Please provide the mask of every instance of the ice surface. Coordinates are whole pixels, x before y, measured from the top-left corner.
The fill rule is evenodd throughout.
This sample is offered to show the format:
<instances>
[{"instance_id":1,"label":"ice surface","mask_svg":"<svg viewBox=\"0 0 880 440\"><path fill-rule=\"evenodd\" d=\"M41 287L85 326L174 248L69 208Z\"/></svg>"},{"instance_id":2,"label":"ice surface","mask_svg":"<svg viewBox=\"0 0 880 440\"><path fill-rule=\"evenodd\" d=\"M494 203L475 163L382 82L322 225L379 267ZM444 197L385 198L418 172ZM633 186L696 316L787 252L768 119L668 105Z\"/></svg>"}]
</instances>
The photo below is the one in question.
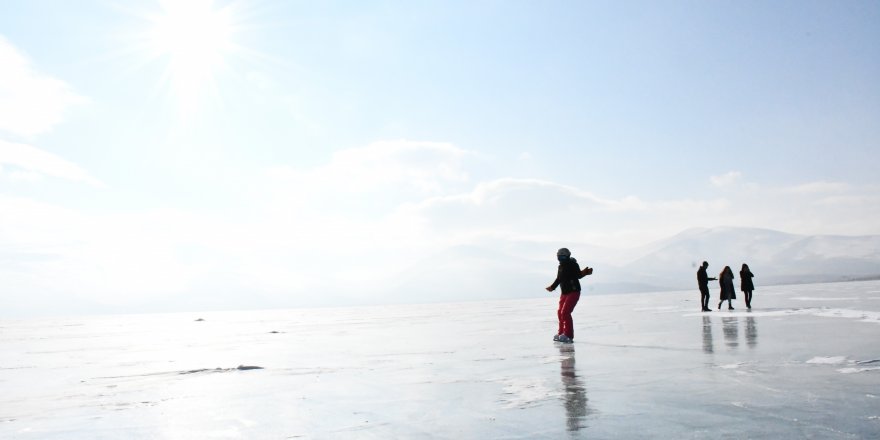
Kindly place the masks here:
<instances>
[{"instance_id":1,"label":"ice surface","mask_svg":"<svg viewBox=\"0 0 880 440\"><path fill-rule=\"evenodd\" d=\"M876 301L880 281L758 288L750 312L739 301L735 309L700 313L698 291L606 296L583 296L575 312L576 343L568 345L551 342L555 329L555 298L457 304L247 312L116 316L0 322L0 439L92 439L213 438L220 439L455 438L491 439L578 438L879 438L880 430L880 302Z\"/></svg>"}]
</instances>

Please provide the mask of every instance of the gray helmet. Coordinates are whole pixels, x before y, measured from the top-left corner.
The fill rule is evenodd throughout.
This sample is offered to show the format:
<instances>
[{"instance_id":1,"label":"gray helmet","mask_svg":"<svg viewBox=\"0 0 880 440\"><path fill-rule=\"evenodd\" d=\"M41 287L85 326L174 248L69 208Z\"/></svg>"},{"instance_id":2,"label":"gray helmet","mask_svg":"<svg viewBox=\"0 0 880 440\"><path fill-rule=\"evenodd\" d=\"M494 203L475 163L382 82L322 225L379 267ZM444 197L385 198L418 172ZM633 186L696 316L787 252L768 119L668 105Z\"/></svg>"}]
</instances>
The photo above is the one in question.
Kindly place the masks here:
<instances>
[{"instance_id":1,"label":"gray helmet","mask_svg":"<svg viewBox=\"0 0 880 440\"><path fill-rule=\"evenodd\" d=\"M571 253L568 248L561 248L557 251L557 256L560 257L558 256L570 257Z\"/></svg>"}]
</instances>

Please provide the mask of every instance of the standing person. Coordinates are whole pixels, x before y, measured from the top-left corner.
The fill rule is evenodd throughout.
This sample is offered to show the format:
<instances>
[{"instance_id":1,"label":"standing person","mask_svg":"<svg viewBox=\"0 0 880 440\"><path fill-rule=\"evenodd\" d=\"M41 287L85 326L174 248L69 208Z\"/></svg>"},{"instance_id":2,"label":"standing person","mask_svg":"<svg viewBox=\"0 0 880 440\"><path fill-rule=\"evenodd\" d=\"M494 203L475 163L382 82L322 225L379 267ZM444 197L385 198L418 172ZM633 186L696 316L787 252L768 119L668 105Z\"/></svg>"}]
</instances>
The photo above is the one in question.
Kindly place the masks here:
<instances>
[{"instance_id":1,"label":"standing person","mask_svg":"<svg viewBox=\"0 0 880 440\"><path fill-rule=\"evenodd\" d=\"M711 312L711 309L708 307L709 303L709 292L708 281L717 279L713 277L708 277L706 270L709 264L704 260L697 272L698 285L701 295L701 307L703 312Z\"/></svg>"},{"instance_id":2,"label":"standing person","mask_svg":"<svg viewBox=\"0 0 880 440\"><path fill-rule=\"evenodd\" d=\"M733 281L734 278L733 273L729 266L726 265L719 276L719 282L721 290L718 308L720 311L723 301L728 300L728 310L734 310L731 303L732 299L736 299Z\"/></svg>"},{"instance_id":3,"label":"standing person","mask_svg":"<svg viewBox=\"0 0 880 440\"><path fill-rule=\"evenodd\" d=\"M750 270L747 264L744 263L740 272L741 278L741 289L744 293L745 298L745 302L748 309L751 309L751 305L752 293L754 289L754 285L752 279L754 275Z\"/></svg>"},{"instance_id":4,"label":"standing person","mask_svg":"<svg viewBox=\"0 0 880 440\"><path fill-rule=\"evenodd\" d=\"M557 251L557 259L559 263L556 280L545 289L552 292L556 287L560 287L561 292L557 314L559 324L557 334L552 340L567 343L573 342L574 335L572 313L579 299L581 288L579 279L592 273L592 268L586 267L582 272L575 258L571 258L571 252L566 248L562 248Z\"/></svg>"}]
</instances>

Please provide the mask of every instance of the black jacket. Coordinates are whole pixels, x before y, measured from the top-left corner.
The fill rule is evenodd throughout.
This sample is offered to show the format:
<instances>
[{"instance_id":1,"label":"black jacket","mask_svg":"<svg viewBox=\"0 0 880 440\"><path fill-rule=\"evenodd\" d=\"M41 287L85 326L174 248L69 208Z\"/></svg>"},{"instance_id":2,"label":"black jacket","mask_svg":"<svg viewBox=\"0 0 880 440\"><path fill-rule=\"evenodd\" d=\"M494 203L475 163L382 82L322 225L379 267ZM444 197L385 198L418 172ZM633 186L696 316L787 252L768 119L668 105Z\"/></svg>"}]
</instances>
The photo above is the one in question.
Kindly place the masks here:
<instances>
[{"instance_id":1,"label":"black jacket","mask_svg":"<svg viewBox=\"0 0 880 440\"><path fill-rule=\"evenodd\" d=\"M741 291L755 291L754 285L752 279L755 275L749 271L751 270L744 270L746 271L740 270L741 280Z\"/></svg>"},{"instance_id":2,"label":"black jacket","mask_svg":"<svg viewBox=\"0 0 880 440\"><path fill-rule=\"evenodd\" d=\"M580 268L575 258L569 258L567 261L560 262L556 279L550 287L553 291L558 285L560 288L562 293L564 294L581 291L581 286L579 280L582 277Z\"/></svg>"},{"instance_id":3,"label":"black jacket","mask_svg":"<svg viewBox=\"0 0 880 440\"><path fill-rule=\"evenodd\" d=\"M706 268L700 266L697 272L698 285L700 288L704 288L708 289L708 280L715 280L715 278L711 278L707 276Z\"/></svg>"}]
</instances>

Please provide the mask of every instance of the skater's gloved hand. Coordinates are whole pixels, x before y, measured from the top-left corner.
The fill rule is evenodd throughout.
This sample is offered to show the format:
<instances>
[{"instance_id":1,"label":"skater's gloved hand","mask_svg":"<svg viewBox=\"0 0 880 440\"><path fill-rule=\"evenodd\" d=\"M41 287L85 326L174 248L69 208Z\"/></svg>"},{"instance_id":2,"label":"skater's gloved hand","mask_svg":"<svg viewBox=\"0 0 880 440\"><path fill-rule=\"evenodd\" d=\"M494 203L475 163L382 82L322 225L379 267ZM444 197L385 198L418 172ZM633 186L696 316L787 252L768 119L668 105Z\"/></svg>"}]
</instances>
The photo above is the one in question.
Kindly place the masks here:
<instances>
[{"instance_id":1,"label":"skater's gloved hand","mask_svg":"<svg viewBox=\"0 0 880 440\"><path fill-rule=\"evenodd\" d=\"M549 286L545 288L548 292L552 292L554 289Z\"/></svg>"}]
</instances>

